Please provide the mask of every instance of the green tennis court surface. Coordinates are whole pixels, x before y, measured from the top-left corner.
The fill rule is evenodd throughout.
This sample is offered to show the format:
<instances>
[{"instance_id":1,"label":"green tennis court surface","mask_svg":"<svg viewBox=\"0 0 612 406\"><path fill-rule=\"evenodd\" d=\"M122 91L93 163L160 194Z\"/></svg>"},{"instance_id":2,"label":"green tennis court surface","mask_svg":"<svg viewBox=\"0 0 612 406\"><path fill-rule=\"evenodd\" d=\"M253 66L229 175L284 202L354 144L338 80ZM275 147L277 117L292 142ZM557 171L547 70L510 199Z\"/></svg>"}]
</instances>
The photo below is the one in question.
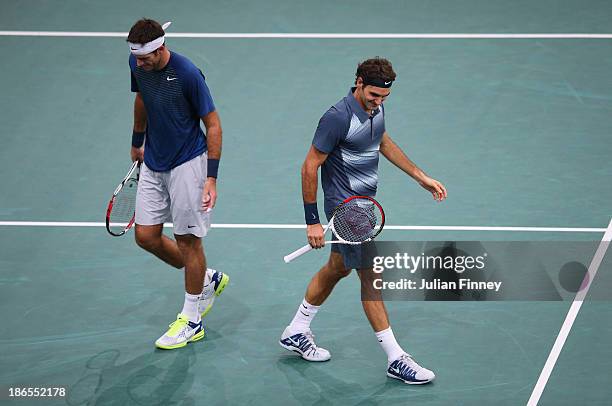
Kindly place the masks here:
<instances>
[{"instance_id":1,"label":"green tennis court surface","mask_svg":"<svg viewBox=\"0 0 612 406\"><path fill-rule=\"evenodd\" d=\"M389 302L388 307L395 335L402 346L438 376L432 384L414 388L385 377L385 358L362 311L357 276L342 280L313 323L318 344L332 351L332 361L321 364L306 363L276 344L327 252L310 253L287 266L281 258L304 243L303 229L245 228L250 224L301 224L302 218L299 170L320 115L349 90L357 62L378 54L391 60L399 78L386 105L388 132L417 164L448 187L449 199L440 205L388 162L381 163L378 200L384 205L389 225L426 226L483 226L596 228L601 231L580 232L405 230L384 230L383 240L590 241L597 248L611 217L612 91L611 39L235 39L168 38L168 47L192 59L205 73L223 123L224 145L219 182L220 197L212 222L237 228L214 228L204 242L210 266L230 274L231 281L208 318L206 338L183 349L163 352L152 345L181 308L183 276L136 247L132 234L114 239L101 227L45 227L0 225L0 386L67 386L68 398L21 400L15 404L61 404L82 405L318 404L526 405L570 308L572 302ZM0 36L5 57L0 63L0 170L2 174L0 221L102 222L109 195L128 168L133 96L129 91L128 51L123 38ZM142 15L174 23L168 32L521 33L607 33L608 2L579 3L470 1L462 6L437 2L334 3L318 2L292 6L276 0L258 8L247 2L165 4L161 2L91 4L8 1L0 16L0 30L125 31ZM543 405L605 405L610 403L612 304L608 301L584 301L539 401ZM612 272L611 252L606 253L593 284Z\"/></svg>"}]
</instances>

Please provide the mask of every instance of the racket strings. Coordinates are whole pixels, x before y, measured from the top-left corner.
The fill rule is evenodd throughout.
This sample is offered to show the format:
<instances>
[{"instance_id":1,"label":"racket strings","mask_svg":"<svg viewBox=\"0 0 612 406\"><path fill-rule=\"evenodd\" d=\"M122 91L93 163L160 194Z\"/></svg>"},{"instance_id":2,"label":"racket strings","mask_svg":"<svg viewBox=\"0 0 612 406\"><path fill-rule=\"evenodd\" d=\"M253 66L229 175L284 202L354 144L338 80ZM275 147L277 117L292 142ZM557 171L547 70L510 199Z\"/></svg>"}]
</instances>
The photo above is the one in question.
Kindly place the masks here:
<instances>
[{"instance_id":1,"label":"racket strings","mask_svg":"<svg viewBox=\"0 0 612 406\"><path fill-rule=\"evenodd\" d=\"M337 236L342 239L349 242L363 242L375 237L380 229L382 221L382 214L379 208L371 201L367 199L353 199L339 206L334 214L333 224L334 230Z\"/></svg>"},{"instance_id":2,"label":"racket strings","mask_svg":"<svg viewBox=\"0 0 612 406\"><path fill-rule=\"evenodd\" d=\"M123 187L115 197L110 215L110 223L120 223L118 224L112 224L113 228L121 229L125 227L125 225L131 221L134 215L136 202L137 184L137 179L129 179L124 185Z\"/></svg>"}]
</instances>

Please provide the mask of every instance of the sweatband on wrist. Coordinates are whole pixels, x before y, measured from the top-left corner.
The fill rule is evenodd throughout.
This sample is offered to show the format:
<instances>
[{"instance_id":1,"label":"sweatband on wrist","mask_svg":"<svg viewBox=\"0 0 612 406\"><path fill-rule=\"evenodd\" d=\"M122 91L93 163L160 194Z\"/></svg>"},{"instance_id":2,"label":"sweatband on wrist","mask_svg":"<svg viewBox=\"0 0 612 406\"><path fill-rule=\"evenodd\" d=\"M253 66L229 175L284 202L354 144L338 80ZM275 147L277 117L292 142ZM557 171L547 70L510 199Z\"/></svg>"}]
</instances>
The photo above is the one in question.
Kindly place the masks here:
<instances>
[{"instance_id":1,"label":"sweatband on wrist","mask_svg":"<svg viewBox=\"0 0 612 406\"><path fill-rule=\"evenodd\" d=\"M136 148L139 148L143 146L145 136L145 132L139 132L133 131L132 138L132 146Z\"/></svg>"},{"instance_id":2,"label":"sweatband on wrist","mask_svg":"<svg viewBox=\"0 0 612 406\"><path fill-rule=\"evenodd\" d=\"M210 159L210 157L207 161L207 177L210 177L217 178L218 175L219 159Z\"/></svg>"},{"instance_id":3,"label":"sweatband on wrist","mask_svg":"<svg viewBox=\"0 0 612 406\"><path fill-rule=\"evenodd\" d=\"M320 223L317 205L316 201L315 203L304 203L304 205L305 221L307 225L317 224Z\"/></svg>"}]
</instances>

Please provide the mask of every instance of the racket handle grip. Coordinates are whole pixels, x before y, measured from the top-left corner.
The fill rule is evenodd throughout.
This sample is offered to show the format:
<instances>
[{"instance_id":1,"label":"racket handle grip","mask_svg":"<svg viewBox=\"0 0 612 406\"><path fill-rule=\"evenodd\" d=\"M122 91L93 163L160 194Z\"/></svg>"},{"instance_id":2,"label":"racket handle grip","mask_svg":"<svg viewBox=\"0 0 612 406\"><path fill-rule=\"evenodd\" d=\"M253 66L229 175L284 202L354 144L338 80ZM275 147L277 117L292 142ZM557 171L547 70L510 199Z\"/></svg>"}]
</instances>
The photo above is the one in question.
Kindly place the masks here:
<instances>
[{"instance_id":1,"label":"racket handle grip","mask_svg":"<svg viewBox=\"0 0 612 406\"><path fill-rule=\"evenodd\" d=\"M284 259L285 263L288 263L292 261L302 255L313 249L310 245L306 245L301 248L285 256Z\"/></svg>"}]
</instances>

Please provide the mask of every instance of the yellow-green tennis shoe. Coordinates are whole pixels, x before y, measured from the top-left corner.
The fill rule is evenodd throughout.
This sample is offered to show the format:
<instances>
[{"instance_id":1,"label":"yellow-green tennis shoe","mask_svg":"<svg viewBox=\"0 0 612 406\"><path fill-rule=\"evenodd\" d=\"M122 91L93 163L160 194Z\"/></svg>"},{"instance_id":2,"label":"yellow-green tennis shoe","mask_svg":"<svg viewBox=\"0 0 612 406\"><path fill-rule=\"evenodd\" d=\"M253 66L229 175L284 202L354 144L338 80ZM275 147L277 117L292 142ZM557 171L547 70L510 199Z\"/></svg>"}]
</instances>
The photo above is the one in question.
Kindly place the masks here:
<instances>
[{"instance_id":1,"label":"yellow-green tennis shoe","mask_svg":"<svg viewBox=\"0 0 612 406\"><path fill-rule=\"evenodd\" d=\"M155 342L155 347L162 349L174 349L184 347L189 342L194 342L204 338L205 334L202 319L197 323L192 322L183 314L179 313L176 320L169 325L169 330Z\"/></svg>"},{"instance_id":2,"label":"yellow-green tennis shoe","mask_svg":"<svg viewBox=\"0 0 612 406\"><path fill-rule=\"evenodd\" d=\"M220 296L223 291L229 282L229 276L222 272L210 268L206 270L208 278L210 282L206 285L205 283L198 305L198 310L203 318L210 312L216 297Z\"/></svg>"}]
</instances>

